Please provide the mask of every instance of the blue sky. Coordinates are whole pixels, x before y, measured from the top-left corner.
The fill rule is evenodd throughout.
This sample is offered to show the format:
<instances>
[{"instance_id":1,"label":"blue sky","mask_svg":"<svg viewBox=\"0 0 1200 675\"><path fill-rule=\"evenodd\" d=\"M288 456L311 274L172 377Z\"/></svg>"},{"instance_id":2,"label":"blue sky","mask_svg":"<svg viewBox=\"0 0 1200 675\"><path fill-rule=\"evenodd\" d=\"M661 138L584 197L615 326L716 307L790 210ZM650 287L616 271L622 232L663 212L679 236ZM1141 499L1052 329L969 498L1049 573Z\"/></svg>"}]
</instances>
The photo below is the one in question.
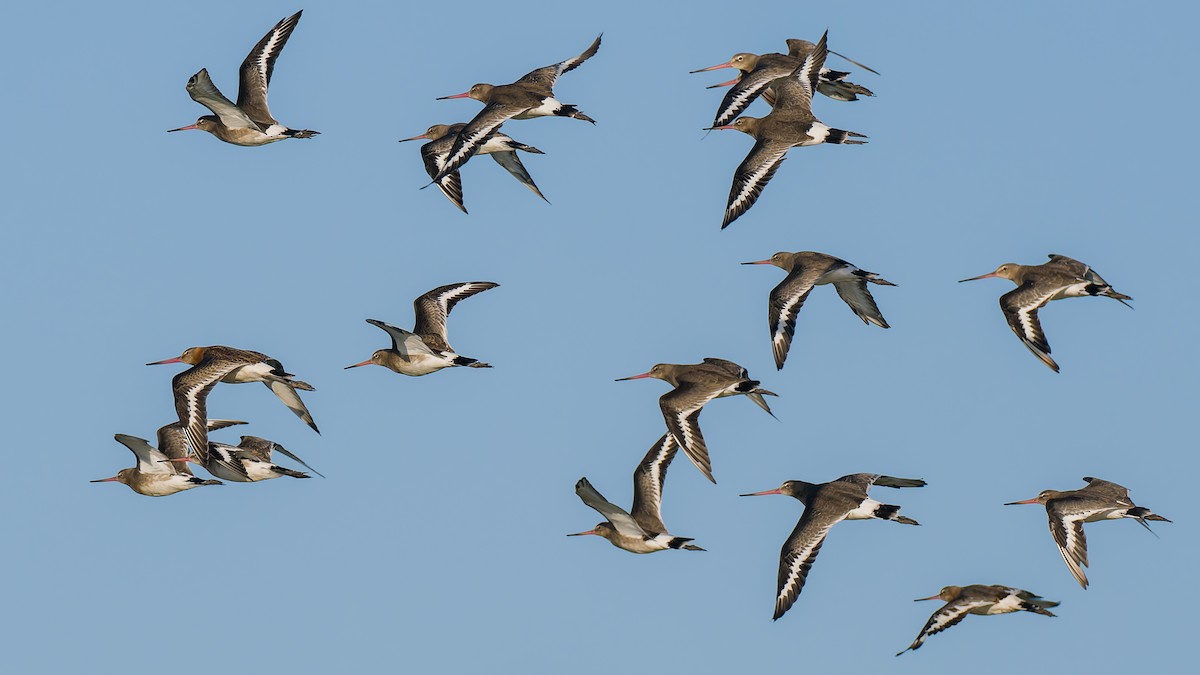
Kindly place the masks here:
<instances>
[{"instance_id":1,"label":"blue sky","mask_svg":"<svg viewBox=\"0 0 1200 675\"><path fill-rule=\"evenodd\" d=\"M726 4L456 4L457 13L385 3L215 2L204 3L29 3L11 8L0 30L0 68L10 93L3 168L8 257L4 266L6 461L6 666L13 672L209 672L216 664L243 672L413 671L738 672L784 667L841 672L1010 672L1019 669L1182 672L1197 593L1188 581L1200 539L1185 506L1197 468L1194 430L1197 320L1189 309L1195 235L1195 7L1172 2L1141 13L1119 3L860 3L824 6L771 3L759 17ZM209 414L252 421L213 438L257 434L284 444L329 478L206 488L158 500L91 483L133 462L113 433L147 437L173 418L169 366L142 366L209 343L265 351L318 390L304 396L323 434L313 434L260 386L218 387ZM786 37L816 38L828 27L830 46L884 73L853 75L879 96L850 104L818 97L814 111L828 125L869 134L869 145L795 149L749 214L718 230L733 171L754 142L736 131L705 134L722 93L704 89L730 72L688 75L738 52L783 50ZM663 515L668 527L709 550L633 556L594 538L565 538L598 522L572 491L583 475L613 502L629 506L632 469L662 431L660 381L612 382L661 362L690 363L711 355L737 361L776 393L777 423L743 399L716 400L702 416L718 486L681 459L670 469ZM508 135L546 151L524 163L552 204L543 203L487 159L463 169L468 217L430 188L414 143L396 144L435 123L470 120L478 102L433 100L483 82L503 83L580 52L603 30L599 55L560 80L556 93L598 121L538 120L506 124ZM874 491L924 527L853 521L833 529L793 610L770 622L779 549L802 510L789 498L737 498L793 478L818 482L859 471L927 479L924 490ZM205 113L183 86L203 66L231 98L244 54L276 21L303 7L306 13L275 68L270 103L283 124L322 131L317 139L238 149L199 132L165 134ZM766 320L767 295L783 271L737 265L782 250L821 250L883 275L898 287L873 289L891 330L862 325L827 287L816 290L803 310L786 369L774 372ZM1084 260L1135 301L1136 312L1101 298L1056 302L1041 314L1061 375L1044 368L1009 331L995 301L1009 282L954 283L1007 262L1039 263L1052 251ZM1131 522L1089 524L1092 589L1079 589L1056 553L1041 508L1000 506L1047 488L1074 489L1086 474L1128 485L1135 501L1175 520L1150 535ZM441 284L476 279L501 287L460 303L448 323L452 344L494 369L452 369L414 380L375 367L342 371L388 343L366 317L410 327L412 298ZM911 601L968 582L1013 584L1063 602L1058 616L974 617L898 659L936 604Z\"/></svg>"}]
</instances>

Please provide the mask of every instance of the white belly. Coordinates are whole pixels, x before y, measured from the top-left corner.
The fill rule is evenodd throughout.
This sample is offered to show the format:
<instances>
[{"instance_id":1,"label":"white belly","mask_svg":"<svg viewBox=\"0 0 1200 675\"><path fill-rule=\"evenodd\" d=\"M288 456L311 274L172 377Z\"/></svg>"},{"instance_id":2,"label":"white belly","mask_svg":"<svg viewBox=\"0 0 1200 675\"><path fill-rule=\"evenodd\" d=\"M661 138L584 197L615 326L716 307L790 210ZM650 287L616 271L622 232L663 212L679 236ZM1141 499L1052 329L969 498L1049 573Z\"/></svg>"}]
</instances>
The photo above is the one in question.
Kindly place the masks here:
<instances>
[{"instance_id":1,"label":"white belly","mask_svg":"<svg viewBox=\"0 0 1200 675\"><path fill-rule=\"evenodd\" d=\"M881 503L869 498L863 501L857 508L849 512L845 519L849 520L874 518L875 511L881 504Z\"/></svg>"},{"instance_id":2,"label":"white belly","mask_svg":"<svg viewBox=\"0 0 1200 675\"><path fill-rule=\"evenodd\" d=\"M802 140L795 145L797 146L809 146L824 143L829 134L830 128L819 122L814 122L808 132L808 139Z\"/></svg>"},{"instance_id":3,"label":"white belly","mask_svg":"<svg viewBox=\"0 0 1200 675\"><path fill-rule=\"evenodd\" d=\"M423 376L453 365L452 358L448 358L438 355L417 353L409 354L407 359L401 360L397 359L387 365L394 372L410 376Z\"/></svg>"},{"instance_id":4,"label":"white belly","mask_svg":"<svg viewBox=\"0 0 1200 675\"><path fill-rule=\"evenodd\" d=\"M988 607L986 613L990 615L1007 613L1020 611L1022 602L1016 595L1009 595L1000 601Z\"/></svg>"},{"instance_id":5,"label":"white belly","mask_svg":"<svg viewBox=\"0 0 1200 675\"><path fill-rule=\"evenodd\" d=\"M530 119L535 117L556 115L559 110L563 107L561 103L552 97L546 97L538 107L532 108L515 116L514 119Z\"/></svg>"},{"instance_id":6,"label":"white belly","mask_svg":"<svg viewBox=\"0 0 1200 675\"><path fill-rule=\"evenodd\" d=\"M273 373L273 368L266 363L261 362L240 367L231 372L222 378L222 382L229 383L238 383L261 382L277 378Z\"/></svg>"},{"instance_id":7,"label":"white belly","mask_svg":"<svg viewBox=\"0 0 1200 675\"><path fill-rule=\"evenodd\" d=\"M143 495L155 497L166 496L195 487L195 483L190 482L189 477L181 474L169 475L156 475L140 483L136 491Z\"/></svg>"}]
</instances>

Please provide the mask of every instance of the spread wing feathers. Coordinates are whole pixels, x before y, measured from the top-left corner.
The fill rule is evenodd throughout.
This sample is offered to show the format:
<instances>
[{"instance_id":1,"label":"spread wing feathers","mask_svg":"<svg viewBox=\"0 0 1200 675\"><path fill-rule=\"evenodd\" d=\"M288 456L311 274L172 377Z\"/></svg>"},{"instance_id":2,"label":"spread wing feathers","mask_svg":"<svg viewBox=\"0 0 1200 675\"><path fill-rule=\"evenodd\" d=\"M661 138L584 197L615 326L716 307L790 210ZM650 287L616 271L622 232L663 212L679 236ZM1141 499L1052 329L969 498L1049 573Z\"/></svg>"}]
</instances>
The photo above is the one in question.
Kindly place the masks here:
<instances>
[{"instance_id":1,"label":"spread wing feathers","mask_svg":"<svg viewBox=\"0 0 1200 675\"><path fill-rule=\"evenodd\" d=\"M1082 568L1088 566L1087 547L1086 539L1083 528L1083 524L1088 513L1084 512L1074 513L1053 512L1049 513L1049 524L1052 535L1069 570L1073 576L1084 589L1088 588L1089 583L1085 573Z\"/></svg>"},{"instance_id":2,"label":"spread wing feathers","mask_svg":"<svg viewBox=\"0 0 1200 675\"><path fill-rule=\"evenodd\" d=\"M189 443L185 428L181 422L176 421L161 427L157 430L158 448L168 459L178 459L188 456ZM211 431L237 425L248 424L244 421L232 420L208 419L207 424L207 430ZM192 475L190 468L184 462L169 462L175 469L177 473Z\"/></svg>"},{"instance_id":3,"label":"spread wing feathers","mask_svg":"<svg viewBox=\"0 0 1200 675\"><path fill-rule=\"evenodd\" d=\"M256 436L246 435L241 437L239 444L234 448L240 456L248 457L265 462L271 462L273 451L280 447L272 441Z\"/></svg>"},{"instance_id":4,"label":"spread wing feathers","mask_svg":"<svg viewBox=\"0 0 1200 675\"><path fill-rule=\"evenodd\" d=\"M520 160L515 151L490 152L490 156L501 166L508 171L511 175L545 201L549 203L536 184Z\"/></svg>"},{"instance_id":5,"label":"spread wing feathers","mask_svg":"<svg viewBox=\"0 0 1200 675\"><path fill-rule=\"evenodd\" d=\"M264 128L277 123L270 113L267 102L268 89L275 62L301 17L302 10L280 21L259 41L249 53L240 68L240 85L237 105L253 120Z\"/></svg>"},{"instance_id":6,"label":"spread wing feathers","mask_svg":"<svg viewBox=\"0 0 1200 675\"><path fill-rule=\"evenodd\" d=\"M784 159L787 152L790 147L790 143L758 140L735 172L722 225L722 230L751 208Z\"/></svg>"},{"instance_id":7,"label":"spread wing feathers","mask_svg":"<svg viewBox=\"0 0 1200 675\"><path fill-rule=\"evenodd\" d=\"M480 149L493 133L507 120L525 111L527 107L489 103L462 129L450 150L438 175L434 178L435 182L446 175L457 170Z\"/></svg>"},{"instance_id":8,"label":"spread wing feathers","mask_svg":"<svg viewBox=\"0 0 1200 675\"><path fill-rule=\"evenodd\" d=\"M748 371L740 365L734 362L724 359L713 357L705 357L702 362L707 365L719 370L727 374L732 377L743 379L748 379Z\"/></svg>"},{"instance_id":9,"label":"spread wing feathers","mask_svg":"<svg viewBox=\"0 0 1200 675\"><path fill-rule=\"evenodd\" d=\"M139 472L147 474L175 474L174 462L169 462L166 455L149 445L147 440L124 434L116 434L114 438L133 452L137 460L137 468Z\"/></svg>"},{"instance_id":10,"label":"spread wing feathers","mask_svg":"<svg viewBox=\"0 0 1200 675\"><path fill-rule=\"evenodd\" d=\"M804 59L802 63L787 78L775 83L775 101L773 105L775 111L810 118L813 93L817 89L821 69L827 56L826 33Z\"/></svg>"},{"instance_id":11,"label":"spread wing feathers","mask_svg":"<svg viewBox=\"0 0 1200 675\"><path fill-rule=\"evenodd\" d=\"M873 485L877 484L889 487L917 487L925 485L925 481L915 481L907 479L899 479L868 473L857 473L840 477L834 482L843 482L853 484L862 487L865 496L866 491Z\"/></svg>"},{"instance_id":12,"label":"spread wing feathers","mask_svg":"<svg viewBox=\"0 0 1200 675\"><path fill-rule=\"evenodd\" d=\"M250 443L261 442L270 444L267 455L268 461L270 457L270 451L277 451L287 457L297 462L313 473L324 478L323 474L313 468L296 455L291 452L281 445L277 443L256 437L248 436L243 436L238 447L244 447L249 439L253 439Z\"/></svg>"},{"instance_id":13,"label":"spread wing feathers","mask_svg":"<svg viewBox=\"0 0 1200 675\"><path fill-rule=\"evenodd\" d=\"M581 478L576 485L576 493L586 505L594 509L610 522L619 533L625 536L644 539L646 534L630 514L605 499L590 483L586 478Z\"/></svg>"},{"instance_id":14,"label":"spread wing feathers","mask_svg":"<svg viewBox=\"0 0 1200 675\"><path fill-rule=\"evenodd\" d=\"M985 607L995 602L990 599L980 599L972 601L965 601L957 600L947 604L932 614L914 641L908 648L897 654L901 654L905 651L919 649L927 637L934 635L947 629L962 621L972 609Z\"/></svg>"},{"instance_id":15,"label":"spread wing feathers","mask_svg":"<svg viewBox=\"0 0 1200 675\"><path fill-rule=\"evenodd\" d=\"M1059 372L1059 366L1050 356L1051 350L1040 324L1037 311L1050 301L1057 289L1040 290L1030 281L1022 286L1002 295L999 302L1010 327L1030 351L1055 372Z\"/></svg>"},{"instance_id":16,"label":"spread wing feathers","mask_svg":"<svg viewBox=\"0 0 1200 675\"><path fill-rule=\"evenodd\" d=\"M720 391L716 389L705 389L689 383L683 383L678 387L659 398L659 403L669 431L682 448L687 456L702 474L715 484L708 451L698 423L698 418L705 404L712 400Z\"/></svg>"},{"instance_id":17,"label":"spread wing feathers","mask_svg":"<svg viewBox=\"0 0 1200 675\"><path fill-rule=\"evenodd\" d=\"M498 286L498 284L491 282L463 282L438 287L418 297L414 302L415 323L413 333L420 335L436 335L448 346L448 339L446 333L446 319L456 304L461 300L476 294Z\"/></svg>"},{"instance_id":18,"label":"spread wing feathers","mask_svg":"<svg viewBox=\"0 0 1200 675\"><path fill-rule=\"evenodd\" d=\"M769 302L769 321L775 361L777 369L781 369L787 357L794 334L795 324L799 312L816 282L828 269L818 269L811 266L803 266L792 273L771 291Z\"/></svg>"},{"instance_id":19,"label":"spread wing feathers","mask_svg":"<svg viewBox=\"0 0 1200 675\"><path fill-rule=\"evenodd\" d=\"M834 282L833 284L839 296L864 323L871 323L885 329L889 327L867 287L867 278L859 276L852 279Z\"/></svg>"},{"instance_id":20,"label":"spread wing feathers","mask_svg":"<svg viewBox=\"0 0 1200 675\"><path fill-rule=\"evenodd\" d=\"M1134 506L1127 488L1121 485L1105 480L1092 477L1084 477L1083 480L1089 484L1079 490L1091 494L1104 494L1114 501L1121 505Z\"/></svg>"},{"instance_id":21,"label":"spread wing feathers","mask_svg":"<svg viewBox=\"0 0 1200 675\"><path fill-rule=\"evenodd\" d=\"M892 477L883 475L875 475L873 484L877 486L895 488L923 487L927 485L927 481L920 479L912 479Z\"/></svg>"},{"instance_id":22,"label":"spread wing feathers","mask_svg":"<svg viewBox=\"0 0 1200 675\"><path fill-rule=\"evenodd\" d=\"M1082 262L1060 254L1047 254L1051 264L1062 269L1081 279L1098 282L1106 285L1104 281L1091 270L1090 266Z\"/></svg>"},{"instance_id":23,"label":"spread wing feathers","mask_svg":"<svg viewBox=\"0 0 1200 675\"><path fill-rule=\"evenodd\" d=\"M452 145L446 137L423 145L421 149L421 155L426 172L438 187L441 192L461 210L466 213L460 173L456 170L439 177L449 150Z\"/></svg>"},{"instance_id":24,"label":"spread wing feathers","mask_svg":"<svg viewBox=\"0 0 1200 675\"><path fill-rule=\"evenodd\" d=\"M661 518L661 507L663 488L668 467L678 451L679 446L671 433L662 436L649 450L634 472L634 494L631 515L645 532L655 534L663 534L669 532Z\"/></svg>"},{"instance_id":25,"label":"spread wing feathers","mask_svg":"<svg viewBox=\"0 0 1200 675\"><path fill-rule=\"evenodd\" d=\"M183 424L191 454L202 462L206 461L208 452L206 398L216 384L226 375L246 364L232 359L215 359L207 363L203 362L177 374L172 380L172 387L175 405L179 420Z\"/></svg>"},{"instance_id":26,"label":"spread wing feathers","mask_svg":"<svg viewBox=\"0 0 1200 675\"><path fill-rule=\"evenodd\" d=\"M741 113L773 82L780 78L785 77L795 69L794 61L785 64L775 63L760 66L740 77L736 83L724 96L713 122L712 127L728 125Z\"/></svg>"},{"instance_id":27,"label":"spread wing feathers","mask_svg":"<svg viewBox=\"0 0 1200 675\"><path fill-rule=\"evenodd\" d=\"M218 117L223 125L229 128L243 128L260 130L259 126L244 112L225 97L213 83L206 69L202 69L189 79L185 89L193 100L207 108Z\"/></svg>"},{"instance_id":28,"label":"spread wing feathers","mask_svg":"<svg viewBox=\"0 0 1200 675\"><path fill-rule=\"evenodd\" d=\"M600 34L583 53L559 63L533 70L522 77L516 82L536 85L543 88L548 92L553 88L559 76L571 71L596 54L601 44L602 34Z\"/></svg>"},{"instance_id":29,"label":"spread wing feathers","mask_svg":"<svg viewBox=\"0 0 1200 675\"><path fill-rule=\"evenodd\" d=\"M207 464L216 464L222 466L232 473L236 473L249 480L249 473L238 447L216 442L209 442L209 458ZM250 457L253 461L258 458Z\"/></svg>"},{"instance_id":30,"label":"spread wing feathers","mask_svg":"<svg viewBox=\"0 0 1200 675\"><path fill-rule=\"evenodd\" d=\"M402 357L407 358L412 354L420 354L435 355L433 351L428 347L420 337L406 330L379 320L367 319L367 322L386 331L392 337L392 349L399 353Z\"/></svg>"},{"instance_id":31,"label":"spread wing feathers","mask_svg":"<svg viewBox=\"0 0 1200 675\"><path fill-rule=\"evenodd\" d=\"M789 610L798 597L805 583L807 575L831 527L845 518L845 514L835 518L817 517L819 511L807 506L796 527L782 548L778 577L777 590L773 620L776 620Z\"/></svg>"},{"instance_id":32,"label":"spread wing feathers","mask_svg":"<svg viewBox=\"0 0 1200 675\"><path fill-rule=\"evenodd\" d=\"M296 391L296 387L293 382L283 379L271 379L263 382L291 411L315 431L319 431L310 413Z\"/></svg>"}]
</instances>

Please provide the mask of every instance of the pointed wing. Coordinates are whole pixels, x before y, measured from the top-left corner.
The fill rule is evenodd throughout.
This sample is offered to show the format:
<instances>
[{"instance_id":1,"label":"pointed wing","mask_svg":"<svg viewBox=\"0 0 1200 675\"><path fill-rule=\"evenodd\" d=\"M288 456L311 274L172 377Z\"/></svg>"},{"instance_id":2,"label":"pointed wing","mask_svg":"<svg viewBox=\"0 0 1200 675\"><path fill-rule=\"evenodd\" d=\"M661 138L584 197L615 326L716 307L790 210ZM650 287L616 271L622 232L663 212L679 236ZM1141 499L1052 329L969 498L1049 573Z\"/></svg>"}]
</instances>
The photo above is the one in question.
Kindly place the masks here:
<instances>
[{"instance_id":1,"label":"pointed wing","mask_svg":"<svg viewBox=\"0 0 1200 675\"><path fill-rule=\"evenodd\" d=\"M416 353L434 355L432 350L416 335L399 327L375 319L366 319L367 322L386 331L392 339L392 349L396 351L403 357L408 358L410 354Z\"/></svg>"},{"instance_id":2,"label":"pointed wing","mask_svg":"<svg viewBox=\"0 0 1200 675\"><path fill-rule=\"evenodd\" d=\"M1059 367L1050 355L1051 350L1041 327L1037 312L1043 306L1050 301L1057 289L1047 290L1037 288L1031 281L1001 296L1000 305L1011 328L1029 350L1055 372L1059 372Z\"/></svg>"},{"instance_id":3,"label":"pointed wing","mask_svg":"<svg viewBox=\"0 0 1200 675\"><path fill-rule=\"evenodd\" d=\"M748 155L738 167L735 172L722 225L722 230L748 210L753 205L784 159L791 144L784 142L756 140L755 144Z\"/></svg>"},{"instance_id":4,"label":"pointed wing","mask_svg":"<svg viewBox=\"0 0 1200 675\"><path fill-rule=\"evenodd\" d=\"M259 130L259 126L239 108L226 98L216 87L211 80L206 69L202 69L189 79L186 89L192 99L207 108L218 117L223 125L230 128L245 128Z\"/></svg>"},{"instance_id":5,"label":"pointed wing","mask_svg":"<svg viewBox=\"0 0 1200 675\"><path fill-rule=\"evenodd\" d=\"M274 379L263 382L290 410L311 428L319 433L312 416L299 396L293 383L283 379Z\"/></svg>"},{"instance_id":6,"label":"pointed wing","mask_svg":"<svg viewBox=\"0 0 1200 675\"><path fill-rule=\"evenodd\" d=\"M1090 511L1071 509L1069 503L1059 508L1048 508L1050 531L1071 574L1085 590L1090 584L1082 568L1088 566L1087 545L1083 524Z\"/></svg>"},{"instance_id":7,"label":"pointed wing","mask_svg":"<svg viewBox=\"0 0 1200 675\"><path fill-rule=\"evenodd\" d=\"M827 514L807 505L794 531L782 546L773 620L777 620L793 606L805 583L807 575L831 527L845 518L845 513L838 515Z\"/></svg>"},{"instance_id":8,"label":"pointed wing","mask_svg":"<svg viewBox=\"0 0 1200 675\"><path fill-rule=\"evenodd\" d=\"M280 444L262 438L251 436L243 436L239 444L238 448L248 448L258 452L261 456L265 456L265 461L271 461L271 455L272 451L277 451L287 457L297 462L313 473L324 478L323 474L306 464L303 460Z\"/></svg>"},{"instance_id":9,"label":"pointed wing","mask_svg":"<svg viewBox=\"0 0 1200 675\"><path fill-rule=\"evenodd\" d=\"M776 368L781 370L787 357L794 334L795 324L799 312L818 279L829 270L829 265L823 268L805 265L793 270L784 280L771 291L769 302L769 322Z\"/></svg>"},{"instance_id":10,"label":"pointed wing","mask_svg":"<svg viewBox=\"0 0 1200 675\"><path fill-rule=\"evenodd\" d=\"M426 172L445 196L461 210L466 213L460 173L456 171L452 171L438 179L453 142L449 136L432 141L421 146L420 152Z\"/></svg>"},{"instance_id":11,"label":"pointed wing","mask_svg":"<svg viewBox=\"0 0 1200 675\"><path fill-rule=\"evenodd\" d=\"M994 603L986 598L972 601L966 601L958 600L948 603L938 610L934 612L924 626L915 640L905 651L919 649L927 637L934 635L947 629L962 621L972 609L984 607Z\"/></svg>"},{"instance_id":12,"label":"pointed wing","mask_svg":"<svg viewBox=\"0 0 1200 675\"><path fill-rule=\"evenodd\" d=\"M669 533L661 518L661 501L667 470L679 447L672 434L668 433L663 436L651 447L633 474L634 494L631 515L646 533L659 534Z\"/></svg>"},{"instance_id":13,"label":"pointed wing","mask_svg":"<svg viewBox=\"0 0 1200 675\"><path fill-rule=\"evenodd\" d=\"M778 113L798 117L812 117L812 96L817 88L821 70L828 52L826 46L827 31L815 46L805 57L802 63L784 79L777 81L774 86L775 92L775 101L772 108Z\"/></svg>"},{"instance_id":14,"label":"pointed wing","mask_svg":"<svg viewBox=\"0 0 1200 675\"><path fill-rule=\"evenodd\" d=\"M895 488L923 487L927 485L927 481L920 479L915 479L899 478L882 475L876 475L873 484L877 486Z\"/></svg>"},{"instance_id":15,"label":"pointed wing","mask_svg":"<svg viewBox=\"0 0 1200 675\"><path fill-rule=\"evenodd\" d=\"M705 357L702 362L707 365L716 368L734 378L745 379L749 378L747 370L737 363L724 359L713 357Z\"/></svg>"},{"instance_id":16,"label":"pointed wing","mask_svg":"<svg viewBox=\"0 0 1200 675\"><path fill-rule=\"evenodd\" d=\"M248 435L244 435L237 446L226 446L231 448L240 455L248 457L265 462L272 462L272 451L277 448L277 444L267 439L255 436Z\"/></svg>"},{"instance_id":17,"label":"pointed wing","mask_svg":"<svg viewBox=\"0 0 1200 675\"><path fill-rule=\"evenodd\" d=\"M146 474L174 474L173 462L167 462L167 456L152 447L145 439L123 434L117 434L113 437L133 452L137 459L137 468L139 472Z\"/></svg>"},{"instance_id":18,"label":"pointed wing","mask_svg":"<svg viewBox=\"0 0 1200 675\"><path fill-rule=\"evenodd\" d=\"M1078 491L1090 494L1103 494L1109 499L1121 505L1130 506L1134 506L1127 488L1116 483L1092 477L1084 477L1083 480L1089 484Z\"/></svg>"},{"instance_id":19,"label":"pointed wing","mask_svg":"<svg viewBox=\"0 0 1200 675\"><path fill-rule=\"evenodd\" d=\"M241 454L238 447L216 442L209 442L208 455L205 466L220 465L232 473L238 474L249 481L248 469L245 465L245 459ZM258 458L249 457L252 462Z\"/></svg>"},{"instance_id":20,"label":"pointed wing","mask_svg":"<svg viewBox=\"0 0 1200 675\"><path fill-rule=\"evenodd\" d=\"M726 94L721 103L713 122L712 127L728 125L774 82L780 78L786 77L795 71L800 64L799 60L776 54L768 54L760 57L757 66L748 73L742 74L734 85Z\"/></svg>"},{"instance_id":21,"label":"pointed wing","mask_svg":"<svg viewBox=\"0 0 1200 675\"><path fill-rule=\"evenodd\" d=\"M490 155L497 163L508 171L511 175L541 198L549 203L536 185L532 178L523 165L515 151L506 151L490 153Z\"/></svg>"},{"instance_id":22,"label":"pointed wing","mask_svg":"<svg viewBox=\"0 0 1200 675\"><path fill-rule=\"evenodd\" d=\"M415 323L413 333L420 335L436 335L448 346L446 331L446 319L456 304L461 300L498 286L495 282L478 282L448 284L434 289L418 297L414 302Z\"/></svg>"},{"instance_id":23,"label":"pointed wing","mask_svg":"<svg viewBox=\"0 0 1200 675\"><path fill-rule=\"evenodd\" d=\"M240 85L237 105L251 119L264 129L277 123L270 113L267 102L268 89L275 62L301 17L302 10L280 21L261 39L249 53L240 68Z\"/></svg>"},{"instance_id":24,"label":"pointed wing","mask_svg":"<svg viewBox=\"0 0 1200 675\"><path fill-rule=\"evenodd\" d=\"M535 85L548 91L552 90L559 76L574 69L596 54L601 44L602 34L600 34L583 53L559 63L531 71L516 82Z\"/></svg>"},{"instance_id":25,"label":"pointed wing","mask_svg":"<svg viewBox=\"0 0 1200 675\"><path fill-rule=\"evenodd\" d=\"M1090 266L1082 262L1066 256L1058 254L1048 254L1049 264L1059 268L1075 276L1080 279L1093 280L1089 278L1089 274L1095 275L1091 270ZM1098 280L1103 284L1103 279Z\"/></svg>"},{"instance_id":26,"label":"pointed wing","mask_svg":"<svg viewBox=\"0 0 1200 675\"><path fill-rule=\"evenodd\" d=\"M493 102L486 105L461 131L453 144L435 181L458 169L471 158L503 123L529 108L516 105L507 105Z\"/></svg>"},{"instance_id":27,"label":"pointed wing","mask_svg":"<svg viewBox=\"0 0 1200 675\"><path fill-rule=\"evenodd\" d=\"M702 474L715 484L708 451L698 423L698 417L704 405L715 397L719 390L704 388L691 383L683 382L675 389L659 398L659 402L668 430L683 449L685 453Z\"/></svg>"},{"instance_id":28,"label":"pointed wing","mask_svg":"<svg viewBox=\"0 0 1200 675\"><path fill-rule=\"evenodd\" d=\"M856 276L854 278L832 283L839 296L864 323L872 323L882 328L890 328L880 311L867 287L866 277Z\"/></svg>"},{"instance_id":29,"label":"pointed wing","mask_svg":"<svg viewBox=\"0 0 1200 675\"><path fill-rule=\"evenodd\" d=\"M630 514L619 507L607 501L590 483L586 478L581 478L576 485L576 493L586 505L599 512L622 535L639 538L645 538L646 534Z\"/></svg>"},{"instance_id":30,"label":"pointed wing","mask_svg":"<svg viewBox=\"0 0 1200 675\"><path fill-rule=\"evenodd\" d=\"M177 421L160 427L157 431L158 449L169 459L178 459L188 455L188 441L185 428L181 422ZM247 424L247 422L235 420L228 420L208 419L207 424L207 430L211 431L236 425ZM177 473L193 475L186 462L171 462Z\"/></svg>"},{"instance_id":31,"label":"pointed wing","mask_svg":"<svg viewBox=\"0 0 1200 675\"><path fill-rule=\"evenodd\" d=\"M202 462L206 461L208 452L206 398L216 384L226 375L245 364L231 359L216 359L209 361L205 361L177 374L172 380L172 387L177 414L184 428L191 454Z\"/></svg>"}]
</instances>

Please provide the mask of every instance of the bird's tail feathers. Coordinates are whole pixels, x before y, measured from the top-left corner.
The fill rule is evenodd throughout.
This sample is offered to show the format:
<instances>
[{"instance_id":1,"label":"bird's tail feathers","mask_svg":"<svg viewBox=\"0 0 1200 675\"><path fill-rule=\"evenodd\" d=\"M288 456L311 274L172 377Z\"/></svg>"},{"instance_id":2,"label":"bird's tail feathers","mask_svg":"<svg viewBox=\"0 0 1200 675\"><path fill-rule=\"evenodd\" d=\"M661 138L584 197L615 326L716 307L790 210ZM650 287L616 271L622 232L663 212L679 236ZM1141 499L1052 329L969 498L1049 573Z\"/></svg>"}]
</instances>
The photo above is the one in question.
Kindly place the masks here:
<instances>
[{"instance_id":1,"label":"bird's tail feathers","mask_svg":"<svg viewBox=\"0 0 1200 675\"><path fill-rule=\"evenodd\" d=\"M865 144L867 141L853 140L860 138L868 138L866 135L851 131L830 128L824 142L831 144Z\"/></svg>"}]
</instances>

